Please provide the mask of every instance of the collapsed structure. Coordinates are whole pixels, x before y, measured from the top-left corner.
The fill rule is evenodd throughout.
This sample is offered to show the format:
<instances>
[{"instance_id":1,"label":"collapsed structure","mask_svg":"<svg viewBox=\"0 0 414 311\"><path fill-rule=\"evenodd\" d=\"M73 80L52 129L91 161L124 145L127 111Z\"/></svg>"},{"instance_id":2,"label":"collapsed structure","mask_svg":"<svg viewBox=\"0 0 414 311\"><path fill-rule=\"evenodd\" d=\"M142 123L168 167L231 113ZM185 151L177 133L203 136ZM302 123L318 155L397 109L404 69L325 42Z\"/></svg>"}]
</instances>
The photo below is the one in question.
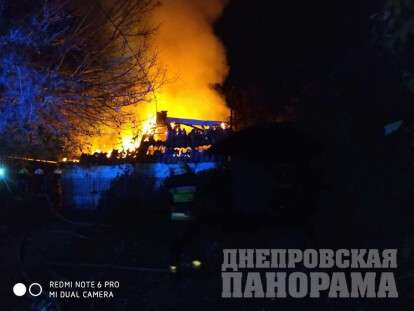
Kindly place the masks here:
<instances>
[{"instance_id":1,"label":"collapsed structure","mask_svg":"<svg viewBox=\"0 0 414 311\"><path fill-rule=\"evenodd\" d=\"M119 160L132 160L142 162L158 162L173 163L178 161L199 162L215 161L217 157L207 152L212 145L220 141L229 135L232 131L229 123L224 121L210 120L203 120L169 117L167 111L157 112L155 124L143 134L139 146L136 150L114 150L109 153L95 153L92 155L81 155L81 162L108 162Z\"/></svg>"}]
</instances>

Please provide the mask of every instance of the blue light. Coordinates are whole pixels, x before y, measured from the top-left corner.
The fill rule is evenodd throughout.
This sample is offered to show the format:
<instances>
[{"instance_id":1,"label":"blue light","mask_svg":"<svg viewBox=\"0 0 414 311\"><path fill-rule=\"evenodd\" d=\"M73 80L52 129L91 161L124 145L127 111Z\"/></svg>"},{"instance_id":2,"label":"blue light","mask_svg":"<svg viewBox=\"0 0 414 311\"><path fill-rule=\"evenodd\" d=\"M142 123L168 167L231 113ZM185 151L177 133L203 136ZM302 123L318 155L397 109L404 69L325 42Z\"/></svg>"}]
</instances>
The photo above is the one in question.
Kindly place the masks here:
<instances>
[{"instance_id":1,"label":"blue light","mask_svg":"<svg viewBox=\"0 0 414 311\"><path fill-rule=\"evenodd\" d=\"M6 176L6 169L4 167L0 167L0 179L4 179Z\"/></svg>"}]
</instances>

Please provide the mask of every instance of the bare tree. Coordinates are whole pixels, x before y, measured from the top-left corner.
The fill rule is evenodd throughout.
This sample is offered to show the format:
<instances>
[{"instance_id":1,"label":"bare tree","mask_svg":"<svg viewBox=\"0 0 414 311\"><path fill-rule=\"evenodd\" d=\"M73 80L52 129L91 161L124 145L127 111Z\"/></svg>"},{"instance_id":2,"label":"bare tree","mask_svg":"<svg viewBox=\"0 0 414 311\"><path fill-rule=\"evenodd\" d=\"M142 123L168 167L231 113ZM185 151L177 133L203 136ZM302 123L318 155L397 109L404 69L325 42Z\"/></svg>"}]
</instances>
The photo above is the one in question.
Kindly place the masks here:
<instances>
[{"instance_id":1,"label":"bare tree","mask_svg":"<svg viewBox=\"0 0 414 311\"><path fill-rule=\"evenodd\" d=\"M409 0L386 0L382 10L376 14L371 16L372 22L372 39L375 47L380 49L384 53L399 72L405 87L407 87L412 93L414 90L414 63L413 59L414 25L414 3Z\"/></svg>"},{"instance_id":2,"label":"bare tree","mask_svg":"<svg viewBox=\"0 0 414 311\"><path fill-rule=\"evenodd\" d=\"M7 31L0 35L0 133L3 153L26 154L56 154L62 150L73 150L79 147L78 138L83 136L96 134L103 125L118 126L126 116L124 107L137 104L148 99L159 81L155 55L149 54L148 41L154 30L145 24L145 17L156 4L151 0L131 0L78 2L59 0L46 0L31 6L29 11L9 21ZM5 0L0 13L6 17L10 12L8 4L17 2Z\"/></svg>"}]
</instances>

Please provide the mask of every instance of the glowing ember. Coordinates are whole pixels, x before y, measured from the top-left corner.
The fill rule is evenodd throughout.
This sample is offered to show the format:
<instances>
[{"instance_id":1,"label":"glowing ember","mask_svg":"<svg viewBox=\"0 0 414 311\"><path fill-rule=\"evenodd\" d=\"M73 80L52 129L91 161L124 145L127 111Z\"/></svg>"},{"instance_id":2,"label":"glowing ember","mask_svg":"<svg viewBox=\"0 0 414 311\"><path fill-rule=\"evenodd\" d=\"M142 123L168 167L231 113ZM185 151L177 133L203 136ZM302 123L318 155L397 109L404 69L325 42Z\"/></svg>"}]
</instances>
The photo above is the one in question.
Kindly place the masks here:
<instances>
[{"instance_id":1,"label":"glowing ember","mask_svg":"<svg viewBox=\"0 0 414 311\"><path fill-rule=\"evenodd\" d=\"M122 150L127 151L131 151L135 150L138 146L133 137L129 136L125 136L123 137L122 138Z\"/></svg>"},{"instance_id":2,"label":"glowing ember","mask_svg":"<svg viewBox=\"0 0 414 311\"><path fill-rule=\"evenodd\" d=\"M155 117L150 119L145 122L144 121L143 130L143 134L154 134L155 129L156 125L156 119Z\"/></svg>"}]
</instances>

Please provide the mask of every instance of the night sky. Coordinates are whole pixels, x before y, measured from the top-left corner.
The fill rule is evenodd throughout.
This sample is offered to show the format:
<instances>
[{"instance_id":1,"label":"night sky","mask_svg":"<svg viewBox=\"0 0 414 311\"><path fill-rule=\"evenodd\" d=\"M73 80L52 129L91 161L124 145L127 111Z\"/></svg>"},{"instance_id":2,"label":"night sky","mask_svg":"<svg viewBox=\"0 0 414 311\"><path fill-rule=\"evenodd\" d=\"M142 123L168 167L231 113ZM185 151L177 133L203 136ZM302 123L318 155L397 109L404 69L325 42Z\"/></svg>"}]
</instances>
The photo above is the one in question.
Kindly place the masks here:
<instances>
[{"instance_id":1,"label":"night sky","mask_svg":"<svg viewBox=\"0 0 414 311\"><path fill-rule=\"evenodd\" d=\"M230 2L217 26L217 31L226 45L231 69L231 78L246 84L253 81L268 82L278 76L291 73L297 68L318 68L325 67L336 61L348 49L365 43L368 29L367 25L369 16L379 6L364 4L359 1L296 1L280 2L239 0Z\"/></svg>"},{"instance_id":2,"label":"night sky","mask_svg":"<svg viewBox=\"0 0 414 311\"><path fill-rule=\"evenodd\" d=\"M313 110L324 101L338 101L332 97L341 97L341 101L346 102L350 112L362 120L372 115L372 109L375 109L381 123L399 116L400 108L390 107L390 102L401 96L400 83L399 78L390 65L390 61L379 52L369 46L370 34L370 16L380 11L383 1L291 1L285 2L240 0L230 2L216 26L216 31L226 46L231 69L225 87L247 90L252 89L251 105L258 107L266 106L265 111L280 111L274 108L294 103L302 107L305 114L309 115L309 110Z\"/></svg>"}]
</instances>

